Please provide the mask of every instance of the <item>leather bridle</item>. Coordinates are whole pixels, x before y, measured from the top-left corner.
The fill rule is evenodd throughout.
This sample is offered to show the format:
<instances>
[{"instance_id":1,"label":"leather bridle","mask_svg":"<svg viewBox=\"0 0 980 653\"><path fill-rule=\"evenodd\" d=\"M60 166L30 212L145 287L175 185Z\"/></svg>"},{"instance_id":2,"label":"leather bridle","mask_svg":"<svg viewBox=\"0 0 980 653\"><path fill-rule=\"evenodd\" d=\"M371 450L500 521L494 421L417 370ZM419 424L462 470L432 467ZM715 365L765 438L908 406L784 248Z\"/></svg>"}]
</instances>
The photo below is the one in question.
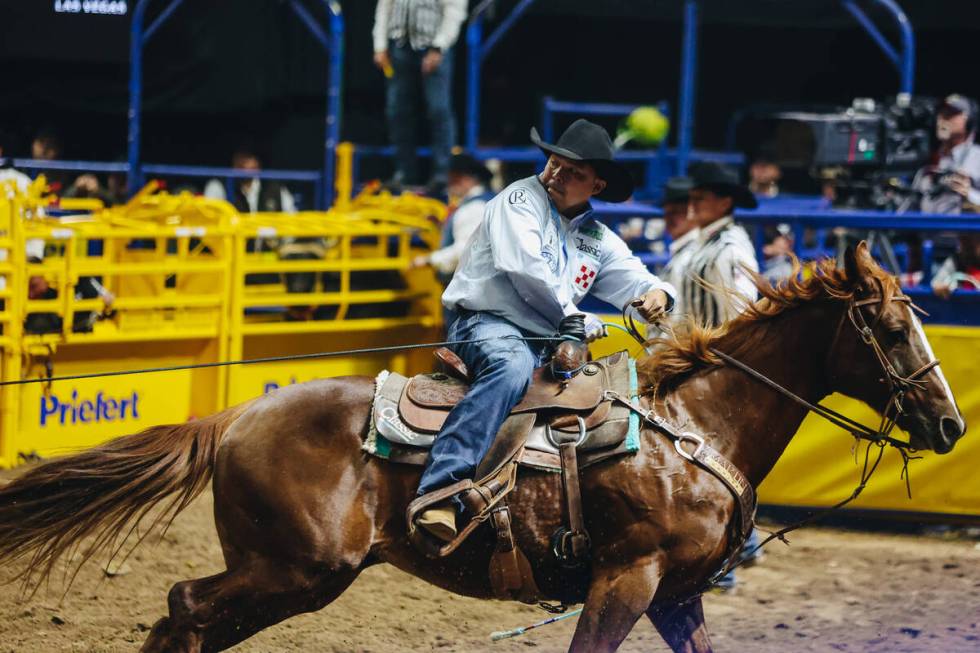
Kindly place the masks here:
<instances>
[{"instance_id":1,"label":"leather bridle","mask_svg":"<svg viewBox=\"0 0 980 653\"><path fill-rule=\"evenodd\" d=\"M910 444L890 437L898 418L904 413L903 401L907 393L913 389L924 387L925 383L921 378L941 363L938 359L931 360L907 376L902 376L891 363L874 333L883 311L877 315L869 326L862 311L862 307L881 304L886 296L883 291L877 295L862 299L851 298L838 326L834 338L828 351L828 360L832 359L846 317L854 327L862 341L871 348L884 373L880 381L889 385L889 396L882 415L882 419L877 429L866 426L823 405L809 402L751 367L715 348L709 350L726 363L741 370L804 407L852 434L856 438L867 440L883 446L887 444L904 450L915 451ZM905 302L911 307L917 309L906 294L890 296L891 301Z\"/></svg>"}]
</instances>

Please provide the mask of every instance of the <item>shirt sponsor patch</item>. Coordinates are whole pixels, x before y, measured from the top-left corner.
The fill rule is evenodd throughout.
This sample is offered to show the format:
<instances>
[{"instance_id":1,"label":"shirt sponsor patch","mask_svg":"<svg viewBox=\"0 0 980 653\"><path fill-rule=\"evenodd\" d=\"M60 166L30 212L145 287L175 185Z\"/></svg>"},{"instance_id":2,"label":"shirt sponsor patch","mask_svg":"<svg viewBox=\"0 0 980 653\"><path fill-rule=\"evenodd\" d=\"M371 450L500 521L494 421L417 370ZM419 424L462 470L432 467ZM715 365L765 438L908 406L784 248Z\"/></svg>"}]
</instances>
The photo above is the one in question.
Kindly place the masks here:
<instances>
[{"instance_id":1,"label":"shirt sponsor patch","mask_svg":"<svg viewBox=\"0 0 980 653\"><path fill-rule=\"evenodd\" d=\"M526 201L526 193L525 189L519 188L511 192L508 197L508 201L510 205L525 203Z\"/></svg>"},{"instance_id":2,"label":"shirt sponsor patch","mask_svg":"<svg viewBox=\"0 0 980 653\"><path fill-rule=\"evenodd\" d=\"M575 285L579 288L587 291L591 286L596 276L596 270L587 264L583 264L578 271L574 280Z\"/></svg>"},{"instance_id":3,"label":"shirt sponsor patch","mask_svg":"<svg viewBox=\"0 0 980 653\"><path fill-rule=\"evenodd\" d=\"M596 243L581 237L575 237L577 250L597 260L601 260L601 250Z\"/></svg>"}]
</instances>

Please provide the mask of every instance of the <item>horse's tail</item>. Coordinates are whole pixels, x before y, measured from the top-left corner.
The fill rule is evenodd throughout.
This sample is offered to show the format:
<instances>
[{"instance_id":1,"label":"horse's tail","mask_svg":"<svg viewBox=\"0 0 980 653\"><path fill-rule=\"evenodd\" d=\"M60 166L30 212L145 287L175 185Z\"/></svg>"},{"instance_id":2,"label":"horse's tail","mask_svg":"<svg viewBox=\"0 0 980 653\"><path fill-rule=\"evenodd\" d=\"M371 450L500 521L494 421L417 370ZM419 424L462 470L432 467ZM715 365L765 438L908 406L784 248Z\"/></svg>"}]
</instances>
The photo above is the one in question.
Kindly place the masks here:
<instances>
[{"instance_id":1,"label":"horse's tail","mask_svg":"<svg viewBox=\"0 0 980 653\"><path fill-rule=\"evenodd\" d=\"M218 447L224 433L246 407L245 403L205 418L177 425L154 426L139 433L117 438L91 450L43 463L0 489L0 564L26 559L26 566L17 576L27 585L33 580L43 582L50 574L61 554L72 553L74 571L99 550L108 550L113 557L119 553L127 539L151 510L166 499L163 509L155 514L150 528L138 535L136 544L158 523L170 524L176 515L204 490L211 477ZM79 545L90 535L92 539L83 549Z\"/></svg>"}]
</instances>

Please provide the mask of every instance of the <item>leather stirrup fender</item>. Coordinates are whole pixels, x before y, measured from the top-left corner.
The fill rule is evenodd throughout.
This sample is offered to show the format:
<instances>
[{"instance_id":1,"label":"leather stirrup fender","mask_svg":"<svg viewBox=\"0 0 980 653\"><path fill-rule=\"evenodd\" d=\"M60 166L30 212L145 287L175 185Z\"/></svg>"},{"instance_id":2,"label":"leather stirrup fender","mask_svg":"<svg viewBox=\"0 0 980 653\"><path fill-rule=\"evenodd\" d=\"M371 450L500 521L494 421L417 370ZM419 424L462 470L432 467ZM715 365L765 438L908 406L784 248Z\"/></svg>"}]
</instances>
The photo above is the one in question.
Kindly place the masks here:
<instances>
[{"instance_id":1,"label":"leather stirrup fender","mask_svg":"<svg viewBox=\"0 0 980 653\"><path fill-rule=\"evenodd\" d=\"M580 432L577 437L564 434L557 435L549 428L547 432L549 437L558 447L561 466L561 477L564 521L567 526L560 527L552 536L552 550L561 565L566 568L571 569L580 567L587 563L591 546L590 538L585 528L576 448L586 437L585 421L578 417Z\"/></svg>"},{"instance_id":2,"label":"leather stirrup fender","mask_svg":"<svg viewBox=\"0 0 980 653\"><path fill-rule=\"evenodd\" d=\"M490 561L489 574L492 589L496 597L503 600L519 600L526 603L533 603L540 599L541 593L535 582L529 561L514 541L511 526L511 517L508 505L503 503L491 512L491 522L496 531L496 545Z\"/></svg>"}]
</instances>

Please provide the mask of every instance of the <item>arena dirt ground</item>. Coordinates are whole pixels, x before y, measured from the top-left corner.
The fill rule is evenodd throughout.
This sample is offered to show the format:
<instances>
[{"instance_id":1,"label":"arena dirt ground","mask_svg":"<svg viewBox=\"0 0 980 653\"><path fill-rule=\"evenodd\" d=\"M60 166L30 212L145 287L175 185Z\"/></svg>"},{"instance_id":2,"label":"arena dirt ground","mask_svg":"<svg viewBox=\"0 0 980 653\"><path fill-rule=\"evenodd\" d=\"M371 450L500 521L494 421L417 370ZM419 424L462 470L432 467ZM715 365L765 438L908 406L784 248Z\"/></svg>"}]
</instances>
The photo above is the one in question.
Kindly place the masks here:
<instances>
[{"instance_id":1,"label":"arena dirt ground","mask_svg":"<svg viewBox=\"0 0 980 653\"><path fill-rule=\"evenodd\" d=\"M762 565L743 571L736 594L706 596L706 614L717 652L838 651L869 653L933 652L954 653L980 651L980 545L975 540L861 533L826 529L810 529L791 535L791 547L775 543ZM317 613L299 616L263 632L233 650L264 652L527 651L564 651L574 629L573 618L504 642L491 643L489 632L525 625L547 617L541 610L516 604L477 601L450 595L385 565L368 570L336 603ZM221 571L221 557L213 525L210 494L205 494L177 519L163 540L139 547L120 574L109 579L98 563L85 567L65 599L56 585L25 601L15 585L0 585L0 652L110 652L138 650L149 626L165 612L166 593L174 582ZM620 650L630 652L667 650L650 624L643 619ZM0 568L0 580L9 580L12 570Z\"/></svg>"}]
</instances>

